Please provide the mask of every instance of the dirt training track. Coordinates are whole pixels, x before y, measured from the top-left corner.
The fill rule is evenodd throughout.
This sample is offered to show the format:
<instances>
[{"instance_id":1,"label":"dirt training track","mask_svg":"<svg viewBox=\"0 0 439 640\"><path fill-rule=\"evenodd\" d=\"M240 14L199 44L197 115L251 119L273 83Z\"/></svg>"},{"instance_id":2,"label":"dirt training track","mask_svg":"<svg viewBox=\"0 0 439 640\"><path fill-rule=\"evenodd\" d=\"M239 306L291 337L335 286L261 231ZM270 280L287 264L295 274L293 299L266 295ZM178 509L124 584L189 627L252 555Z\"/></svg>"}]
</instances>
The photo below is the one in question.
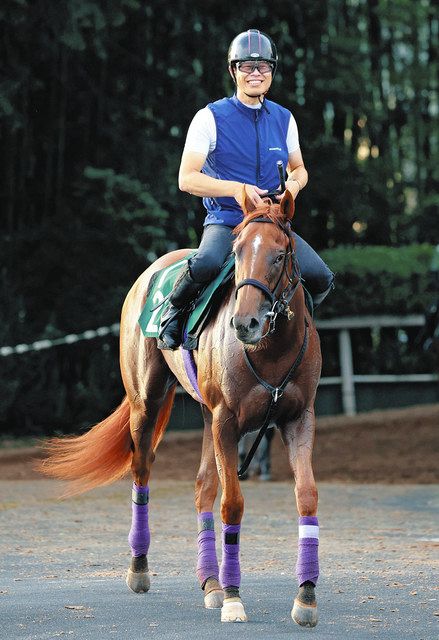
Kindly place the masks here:
<instances>
[{"instance_id":1,"label":"dirt training track","mask_svg":"<svg viewBox=\"0 0 439 640\"><path fill-rule=\"evenodd\" d=\"M335 481L369 483L439 483L439 403L395 410L369 412L352 417L339 416L317 418L317 434L314 448L313 465L317 481ZM200 459L202 432L198 431L171 431L166 433L165 439L160 445L153 468L153 478L158 479L183 480L193 481ZM37 447L18 450L10 447L0 450L0 479L42 479L31 469L35 458L41 454ZM291 480L291 475L285 451L277 432L273 441L272 452L273 480Z\"/></svg>"},{"instance_id":2,"label":"dirt training track","mask_svg":"<svg viewBox=\"0 0 439 640\"><path fill-rule=\"evenodd\" d=\"M227 638L270 640L274 638L303 638L311 632L314 640L364 640L372 638L419 640L437 640L439 606L437 586L437 522L439 502L438 485L376 485L320 484L321 574L318 589L320 624L314 631L298 628L289 617L296 588L294 573L297 545L297 523L291 482L264 483L251 481L242 484L246 503L241 540L243 577L241 591L250 622L239 626L219 622L219 611L204 610L194 571L196 560L196 528L192 482L152 481L150 506L152 542L149 555L153 581L149 594L132 594L125 585L124 575L129 562L127 535L130 524L130 480L66 501L56 501L56 483L44 479L40 482L0 481L3 509L0 513L2 567L0 577L1 639L23 640L65 637L81 640L99 640L110 637L134 640L150 638L189 640L202 637L208 640Z\"/></svg>"},{"instance_id":3,"label":"dirt training track","mask_svg":"<svg viewBox=\"0 0 439 640\"><path fill-rule=\"evenodd\" d=\"M291 621L290 610L296 590L294 571L297 548L297 522L292 481L279 480L267 484L254 479L241 484L246 499L241 541L243 575L241 592L250 622L239 626L221 623L218 611L205 610L195 575L196 553L196 520L193 502L193 480L199 457L199 433L170 434L160 449L151 485L150 518L152 540L150 550L151 592L141 595L130 593L123 580L130 559L127 538L131 517L130 478L64 502L57 499L61 486L52 480L35 480L30 462L20 466L18 456L9 450L0 453L0 551L1 555L0 582L1 639L25 640L69 637L84 640L101 640L102 636L133 640L148 638L184 640L201 637L206 640L300 638L312 634L314 640L365 640L369 638L435 640L439 637L438 538L439 484L433 484L437 470L437 455L433 458L439 406L427 409L416 408L409 411L372 414L355 419L348 430L343 418L322 420L314 456L319 488L320 554L321 574L318 587L320 623L314 631L299 628ZM286 473L280 443L274 441L273 468L275 479ZM407 413L418 438L411 438L401 415ZM337 462L332 471L337 482L324 480ZM378 476L365 481L367 469ZM220 521L217 503L215 513L217 529ZM403 440L397 449L388 443ZM333 443L344 444L338 453ZM420 445L421 435L430 439ZM27 452L28 459L38 451Z\"/></svg>"}]
</instances>

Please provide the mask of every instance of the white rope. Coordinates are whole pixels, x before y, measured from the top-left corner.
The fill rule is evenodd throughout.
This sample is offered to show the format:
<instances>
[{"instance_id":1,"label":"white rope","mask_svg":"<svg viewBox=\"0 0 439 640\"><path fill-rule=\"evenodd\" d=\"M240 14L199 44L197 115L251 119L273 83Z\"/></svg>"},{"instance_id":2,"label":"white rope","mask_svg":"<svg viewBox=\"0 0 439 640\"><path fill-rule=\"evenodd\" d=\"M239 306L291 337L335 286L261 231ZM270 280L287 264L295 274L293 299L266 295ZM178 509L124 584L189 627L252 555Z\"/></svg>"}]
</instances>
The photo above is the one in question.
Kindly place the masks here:
<instances>
[{"instance_id":1,"label":"white rope","mask_svg":"<svg viewBox=\"0 0 439 640\"><path fill-rule=\"evenodd\" d=\"M0 356L4 357L15 354L21 354L34 351L39 351L51 348L55 346L66 344L73 344L85 340L90 340L99 337L103 337L107 335L119 335L120 323L116 323L107 327L100 327L95 330L87 330L79 334L69 334L62 337L51 340L49 339L40 340L29 344L20 344L13 346L5 346L0 348Z\"/></svg>"}]
</instances>

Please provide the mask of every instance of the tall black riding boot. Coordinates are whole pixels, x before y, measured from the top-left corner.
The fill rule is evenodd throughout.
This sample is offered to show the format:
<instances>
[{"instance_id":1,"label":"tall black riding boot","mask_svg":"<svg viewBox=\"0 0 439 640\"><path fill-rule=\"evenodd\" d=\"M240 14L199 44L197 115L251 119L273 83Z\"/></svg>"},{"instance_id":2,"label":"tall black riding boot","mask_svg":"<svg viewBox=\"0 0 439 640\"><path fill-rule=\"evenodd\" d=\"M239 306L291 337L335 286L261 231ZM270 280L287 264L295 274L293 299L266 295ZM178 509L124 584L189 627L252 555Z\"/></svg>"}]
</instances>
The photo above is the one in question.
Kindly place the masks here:
<instances>
[{"instance_id":1,"label":"tall black riding boot","mask_svg":"<svg viewBox=\"0 0 439 640\"><path fill-rule=\"evenodd\" d=\"M188 267L179 277L176 282L173 290L169 299L169 305L163 314L161 319L159 337L163 344L158 345L162 348L174 350L178 348L182 341L182 331L191 305L205 285L195 282L190 274Z\"/></svg>"},{"instance_id":2,"label":"tall black riding boot","mask_svg":"<svg viewBox=\"0 0 439 640\"><path fill-rule=\"evenodd\" d=\"M333 278L330 285L329 286L325 291L317 293L313 293L311 294L313 303L313 308L316 309L323 301L331 291L335 288L334 283L334 278Z\"/></svg>"}]
</instances>

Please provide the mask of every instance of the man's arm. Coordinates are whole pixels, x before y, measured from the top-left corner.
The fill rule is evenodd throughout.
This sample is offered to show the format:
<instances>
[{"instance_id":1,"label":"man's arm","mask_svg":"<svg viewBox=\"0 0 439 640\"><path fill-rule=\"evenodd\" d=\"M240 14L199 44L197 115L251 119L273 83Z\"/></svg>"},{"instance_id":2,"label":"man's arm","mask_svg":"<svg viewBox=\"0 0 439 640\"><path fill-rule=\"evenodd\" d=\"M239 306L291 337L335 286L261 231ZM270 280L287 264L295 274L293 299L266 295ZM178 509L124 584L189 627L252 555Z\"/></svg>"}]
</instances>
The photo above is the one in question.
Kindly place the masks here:
<instances>
[{"instance_id":1,"label":"man's arm","mask_svg":"<svg viewBox=\"0 0 439 640\"><path fill-rule=\"evenodd\" d=\"M183 191L201 197L233 197L242 206L243 184L239 182L217 179L201 173L201 171L206 159L206 155L192 151L184 151L182 157L179 173L179 188ZM246 196L256 205L261 204L261 195L267 192L253 185L246 185Z\"/></svg>"},{"instance_id":2,"label":"man's arm","mask_svg":"<svg viewBox=\"0 0 439 640\"><path fill-rule=\"evenodd\" d=\"M191 151L185 151L182 156L179 174L179 189L194 195L204 197L234 197L238 190L242 190L242 184L238 182L221 180L206 175L201 172L205 162L206 156L200 153Z\"/></svg>"},{"instance_id":3,"label":"man's arm","mask_svg":"<svg viewBox=\"0 0 439 640\"><path fill-rule=\"evenodd\" d=\"M298 195L299 191L305 187L308 181L308 173L305 167L301 151L300 148L288 155L288 176L286 182L286 187L292 192L294 199Z\"/></svg>"},{"instance_id":4,"label":"man's arm","mask_svg":"<svg viewBox=\"0 0 439 640\"><path fill-rule=\"evenodd\" d=\"M305 187L308 181L308 173L304 165L302 154L300 148L288 155L287 179L285 184L286 188L291 192L295 200L301 189ZM276 197L279 201L282 197L283 193Z\"/></svg>"}]
</instances>

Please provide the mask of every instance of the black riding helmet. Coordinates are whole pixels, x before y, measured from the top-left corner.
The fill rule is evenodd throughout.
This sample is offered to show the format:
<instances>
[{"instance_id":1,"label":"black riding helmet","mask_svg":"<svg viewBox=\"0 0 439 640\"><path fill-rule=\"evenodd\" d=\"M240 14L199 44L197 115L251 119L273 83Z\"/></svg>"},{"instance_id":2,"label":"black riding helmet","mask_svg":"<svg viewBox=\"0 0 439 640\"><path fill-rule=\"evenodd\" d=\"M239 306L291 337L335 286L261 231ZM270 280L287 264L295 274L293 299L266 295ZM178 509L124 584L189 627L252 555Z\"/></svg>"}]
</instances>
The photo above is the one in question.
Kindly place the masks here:
<instances>
[{"instance_id":1,"label":"black riding helmet","mask_svg":"<svg viewBox=\"0 0 439 640\"><path fill-rule=\"evenodd\" d=\"M276 46L269 36L262 32L256 29L250 29L237 35L231 43L228 52L228 63L233 70L237 62L246 61L265 60L273 64L272 78L274 78L277 66L278 56Z\"/></svg>"}]
</instances>

